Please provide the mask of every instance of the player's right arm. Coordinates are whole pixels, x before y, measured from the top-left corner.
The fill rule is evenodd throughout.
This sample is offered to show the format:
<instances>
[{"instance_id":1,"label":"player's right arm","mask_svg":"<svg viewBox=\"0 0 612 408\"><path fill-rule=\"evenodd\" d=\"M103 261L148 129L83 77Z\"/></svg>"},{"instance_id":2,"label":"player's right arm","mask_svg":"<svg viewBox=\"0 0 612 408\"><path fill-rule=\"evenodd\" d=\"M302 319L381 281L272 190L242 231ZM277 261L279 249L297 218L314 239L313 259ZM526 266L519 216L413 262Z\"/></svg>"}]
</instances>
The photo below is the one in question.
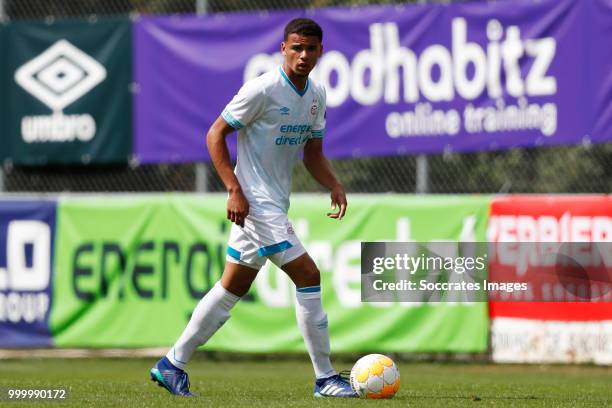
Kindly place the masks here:
<instances>
[{"instance_id":1,"label":"player's right arm","mask_svg":"<svg viewBox=\"0 0 612 408\"><path fill-rule=\"evenodd\" d=\"M249 212L249 204L242 190L239 182L233 170L230 157L229 150L227 146L226 137L236 129L229 125L223 117L219 116L208 131L206 140L210 156L213 164L228 192L227 211L227 218L238 225L244 227L244 220Z\"/></svg>"},{"instance_id":2,"label":"player's right arm","mask_svg":"<svg viewBox=\"0 0 612 408\"><path fill-rule=\"evenodd\" d=\"M249 212L249 205L238 180L232 169L229 152L226 142L226 137L235 130L241 129L255 121L263 110L265 102L265 87L261 83L259 77L244 84L228 104L213 124L207 135L207 144L212 161L229 194L227 206L227 218L242 227Z\"/></svg>"}]
</instances>

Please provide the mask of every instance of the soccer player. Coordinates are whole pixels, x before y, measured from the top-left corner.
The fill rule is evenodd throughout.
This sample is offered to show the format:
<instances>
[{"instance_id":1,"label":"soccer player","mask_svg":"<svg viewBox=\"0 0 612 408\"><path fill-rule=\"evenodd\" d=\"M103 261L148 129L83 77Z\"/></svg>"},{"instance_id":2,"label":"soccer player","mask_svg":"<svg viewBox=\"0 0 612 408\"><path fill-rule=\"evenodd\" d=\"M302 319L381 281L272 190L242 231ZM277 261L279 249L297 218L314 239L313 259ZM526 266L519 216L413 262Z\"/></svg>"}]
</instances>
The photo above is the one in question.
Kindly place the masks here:
<instances>
[{"instance_id":1,"label":"soccer player","mask_svg":"<svg viewBox=\"0 0 612 408\"><path fill-rule=\"evenodd\" d=\"M317 23L309 19L299 18L289 22L285 28L281 49L284 60L282 66L249 81L240 89L211 127L207 136L207 143L212 161L228 192L227 218L233 222L227 249L226 265L222 277L197 305L186 328L172 348L151 370L151 378L173 394L190 396L188 376L184 369L196 348L205 343L229 318L231 309L249 289L259 270L268 259L287 273L296 286L296 310L297 320L315 371L314 396L319 397L357 397L347 382L331 366L327 315L322 307L319 270L296 236L287 216L293 166L303 150L303 163L314 178L331 191L332 212L327 217L340 220L345 214L347 203L345 192L323 152L322 145L326 120L326 96L324 87L308 78L322 52L322 30ZM235 130L239 130L236 169L232 170L226 137Z\"/></svg>"}]
</instances>

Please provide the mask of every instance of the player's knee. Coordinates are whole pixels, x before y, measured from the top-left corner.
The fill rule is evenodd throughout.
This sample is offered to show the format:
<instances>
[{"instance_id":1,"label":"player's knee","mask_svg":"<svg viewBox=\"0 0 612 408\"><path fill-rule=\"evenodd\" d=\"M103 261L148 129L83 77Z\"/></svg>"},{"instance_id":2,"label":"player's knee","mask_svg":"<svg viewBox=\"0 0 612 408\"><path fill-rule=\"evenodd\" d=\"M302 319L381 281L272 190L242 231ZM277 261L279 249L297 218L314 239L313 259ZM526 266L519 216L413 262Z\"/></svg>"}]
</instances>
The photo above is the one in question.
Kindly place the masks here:
<instances>
[{"instance_id":1,"label":"player's knee","mask_svg":"<svg viewBox=\"0 0 612 408\"><path fill-rule=\"evenodd\" d=\"M247 293L259 270L234 263L227 262L225 268L224 272L221 278L221 284L226 290L235 295L241 297Z\"/></svg>"},{"instance_id":2,"label":"player's knee","mask_svg":"<svg viewBox=\"0 0 612 408\"><path fill-rule=\"evenodd\" d=\"M241 297L245 295L249 290L252 283L252 279L236 279L235 277L231 279L223 279L226 277L222 277L221 282L222 286L229 292L237 296Z\"/></svg>"},{"instance_id":3,"label":"player's knee","mask_svg":"<svg viewBox=\"0 0 612 408\"><path fill-rule=\"evenodd\" d=\"M303 270L300 277L301 283L300 281L302 287L312 286L316 286L320 285L320 272L316 265L309 256L304 265Z\"/></svg>"},{"instance_id":4,"label":"player's knee","mask_svg":"<svg viewBox=\"0 0 612 408\"><path fill-rule=\"evenodd\" d=\"M284 265L282 268L292 280L298 289L301 287L316 286L320 285L320 272L311 257L306 254L295 259Z\"/></svg>"}]
</instances>

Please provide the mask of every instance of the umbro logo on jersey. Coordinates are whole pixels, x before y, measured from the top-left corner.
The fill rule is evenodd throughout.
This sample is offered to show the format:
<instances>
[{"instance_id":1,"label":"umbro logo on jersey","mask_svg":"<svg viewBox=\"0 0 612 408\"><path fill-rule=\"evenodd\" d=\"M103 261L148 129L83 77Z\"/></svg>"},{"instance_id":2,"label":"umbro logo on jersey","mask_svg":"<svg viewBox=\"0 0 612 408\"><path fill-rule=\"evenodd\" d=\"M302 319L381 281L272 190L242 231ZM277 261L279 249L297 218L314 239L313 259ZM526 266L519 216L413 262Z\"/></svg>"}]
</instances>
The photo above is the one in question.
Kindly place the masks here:
<instances>
[{"instance_id":1,"label":"umbro logo on jersey","mask_svg":"<svg viewBox=\"0 0 612 408\"><path fill-rule=\"evenodd\" d=\"M290 109L287 107L282 107L278 110L280 110L281 115L289 115Z\"/></svg>"}]
</instances>

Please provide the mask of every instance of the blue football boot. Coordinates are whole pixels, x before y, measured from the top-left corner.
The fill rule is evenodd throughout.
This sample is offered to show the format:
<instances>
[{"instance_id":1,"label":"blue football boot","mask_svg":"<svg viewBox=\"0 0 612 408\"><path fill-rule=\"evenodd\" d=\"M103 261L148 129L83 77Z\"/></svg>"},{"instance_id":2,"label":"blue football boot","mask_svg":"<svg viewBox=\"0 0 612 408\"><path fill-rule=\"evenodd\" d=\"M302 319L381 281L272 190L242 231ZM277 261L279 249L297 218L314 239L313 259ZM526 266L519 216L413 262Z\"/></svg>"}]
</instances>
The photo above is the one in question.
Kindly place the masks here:
<instances>
[{"instance_id":1,"label":"blue football boot","mask_svg":"<svg viewBox=\"0 0 612 408\"><path fill-rule=\"evenodd\" d=\"M315 380L314 393L314 397L328 397L351 398L359 397L353 390L349 382L338 374L325 378Z\"/></svg>"},{"instance_id":2,"label":"blue football boot","mask_svg":"<svg viewBox=\"0 0 612 408\"><path fill-rule=\"evenodd\" d=\"M171 394L188 397L195 396L195 394L192 394L189 389L190 385L187 373L171 364L171 362L166 357L162 357L150 371L151 380L155 382L160 386L168 390Z\"/></svg>"}]
</instances>

